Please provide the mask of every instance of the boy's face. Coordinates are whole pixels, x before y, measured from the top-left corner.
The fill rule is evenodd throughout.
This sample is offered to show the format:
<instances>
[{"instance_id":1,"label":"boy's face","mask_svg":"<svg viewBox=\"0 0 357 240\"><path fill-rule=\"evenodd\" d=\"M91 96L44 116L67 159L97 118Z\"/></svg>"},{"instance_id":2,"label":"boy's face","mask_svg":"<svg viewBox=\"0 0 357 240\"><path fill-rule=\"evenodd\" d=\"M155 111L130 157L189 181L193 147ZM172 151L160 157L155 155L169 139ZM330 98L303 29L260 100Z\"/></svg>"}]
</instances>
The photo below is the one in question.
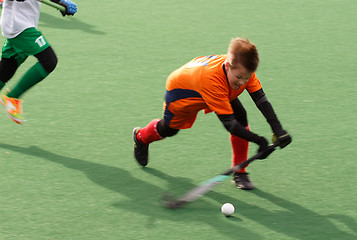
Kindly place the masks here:
<instances>
[{"instance_id":1,"label":"boy's face","mask_svg":"<svg viewBox=\"0 0 357 240\"><path fill-rule=\"evenodd\" d=\"M225 67L225 68L227 75L228 81L231 87L235 90L237 90L242 86L247 83L247 82L252 75L254 73L247 71L241 64L237 64L234 69L228 62L226 62Z\"/></svg>"}]
</instances>

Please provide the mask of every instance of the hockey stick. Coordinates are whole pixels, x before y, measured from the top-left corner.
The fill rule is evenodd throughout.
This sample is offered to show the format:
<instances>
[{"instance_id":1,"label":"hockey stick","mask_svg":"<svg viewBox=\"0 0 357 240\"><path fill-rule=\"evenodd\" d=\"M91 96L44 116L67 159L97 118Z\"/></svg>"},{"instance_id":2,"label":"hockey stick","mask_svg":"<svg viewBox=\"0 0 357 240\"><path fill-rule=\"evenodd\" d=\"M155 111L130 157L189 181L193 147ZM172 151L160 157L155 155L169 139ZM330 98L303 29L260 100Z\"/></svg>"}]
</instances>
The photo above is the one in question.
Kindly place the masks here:
<instances>
[{"instance_id":1,"label":"hockey stick","mask_svg":"<svg viewBox=\"0 0 357 240\"><path fill-rule=\"evenodd\" d=\"M63 6L53 2L49 0L36 0L38 1L52 7L57 9L61 11L62 12L66 12L66 8Z\"/></svg>"},{"instance_id":2,"label":"hockey stick","mask_svg":"<svg viewBox=\"0 0 357 240\"><path fill-rule=\"evenodd\" d=\"M163 205L168 208L175 209L180 208L184 204L195 201L195 200L212 190L215 186L224 181L234 172L238 171L246 166L253 161L257 159L266 153L273 152L278 145L276 142L268 147L265 152L256 154L240 164L235 166L228 170L220 174L201 183L196 187L192 189L178 198L173 197L172 195L166 194L163 195L162 200Z\"/></svg>"}]
</instances>

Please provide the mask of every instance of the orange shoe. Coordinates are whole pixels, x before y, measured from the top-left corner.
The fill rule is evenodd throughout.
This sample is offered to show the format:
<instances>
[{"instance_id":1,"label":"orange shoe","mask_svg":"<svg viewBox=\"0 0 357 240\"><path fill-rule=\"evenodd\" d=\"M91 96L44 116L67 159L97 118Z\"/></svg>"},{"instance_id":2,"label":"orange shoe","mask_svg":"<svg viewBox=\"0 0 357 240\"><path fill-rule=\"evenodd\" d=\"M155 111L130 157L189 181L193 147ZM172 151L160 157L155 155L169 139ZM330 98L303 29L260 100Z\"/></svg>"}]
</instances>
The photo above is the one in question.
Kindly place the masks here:
<instances>
[{"instance_id":1,"label":"orange shoe","mask_svg":"<svg viewBox=\"0 0 357 240\"><path fill-rule=\"evenodd\" d=\"M6 112L11 119L15 122L19 124L23 124L25 120L23 119L22 112L22 100L6 96L7 95L2 95L0 99L1 101L1 103L4 107Z\"/></svg>"}]
</instances>

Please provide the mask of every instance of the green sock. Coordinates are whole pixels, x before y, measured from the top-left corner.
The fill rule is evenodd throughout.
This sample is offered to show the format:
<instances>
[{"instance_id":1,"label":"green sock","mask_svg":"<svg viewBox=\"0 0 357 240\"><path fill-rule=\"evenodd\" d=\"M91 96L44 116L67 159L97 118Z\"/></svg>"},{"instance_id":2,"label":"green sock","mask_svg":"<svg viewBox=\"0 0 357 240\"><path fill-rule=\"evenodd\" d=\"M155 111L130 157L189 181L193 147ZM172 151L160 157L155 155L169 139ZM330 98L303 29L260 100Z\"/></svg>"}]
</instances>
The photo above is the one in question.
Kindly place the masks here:
<instances>
[{"instance_id":1,"label":"green sock","mask_svg":"<svg viewBox=\"0 0 357 240\"><path fill-rule=\"evenodd\" d=\"M39 62L29 69L10 92L7 97L18 98L25 92L30 88L41 81L42 80L50 74L44 69L42 65Z\"/></svg>"}]
</instances>

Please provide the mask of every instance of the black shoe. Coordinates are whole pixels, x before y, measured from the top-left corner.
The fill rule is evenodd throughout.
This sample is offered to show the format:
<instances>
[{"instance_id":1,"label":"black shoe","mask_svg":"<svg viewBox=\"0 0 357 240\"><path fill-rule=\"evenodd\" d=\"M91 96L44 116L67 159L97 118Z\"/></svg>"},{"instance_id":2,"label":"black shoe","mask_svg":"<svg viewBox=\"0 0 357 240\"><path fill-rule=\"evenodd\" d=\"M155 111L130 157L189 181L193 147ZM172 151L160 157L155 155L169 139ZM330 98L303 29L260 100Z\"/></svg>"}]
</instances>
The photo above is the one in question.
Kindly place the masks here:
<instances>
[{"instance_id":1,"label":"black shoe","mask_svg":"<svg viewBox=\"0 0 357 240\"><path fill-rule=\"evenodd\" d=\"M148 164L148 145L147 145L139 140L137 137L137 133L141 128L139 127L137 127L133 129L133 134L134 148L133 153L134 151L134 156L136 160L140 165L144 167L145 166Z\"/></svg>"},{"instance_id":2,"label":"black shoe","mask_svg":"<svg viewBox=\"0 0 357 240\"><path fill-rule=\"evenodd\" d=\"M244 172L245 173L235 172L233 176L233 183L239 188L243 190L250 190L254 189L254 185L252 181L251 182L248 176L248 173Z\"/></svg>"}]
</instances>

